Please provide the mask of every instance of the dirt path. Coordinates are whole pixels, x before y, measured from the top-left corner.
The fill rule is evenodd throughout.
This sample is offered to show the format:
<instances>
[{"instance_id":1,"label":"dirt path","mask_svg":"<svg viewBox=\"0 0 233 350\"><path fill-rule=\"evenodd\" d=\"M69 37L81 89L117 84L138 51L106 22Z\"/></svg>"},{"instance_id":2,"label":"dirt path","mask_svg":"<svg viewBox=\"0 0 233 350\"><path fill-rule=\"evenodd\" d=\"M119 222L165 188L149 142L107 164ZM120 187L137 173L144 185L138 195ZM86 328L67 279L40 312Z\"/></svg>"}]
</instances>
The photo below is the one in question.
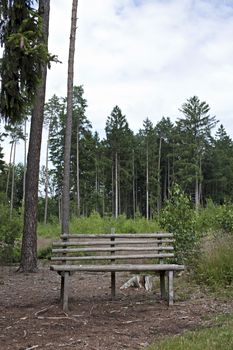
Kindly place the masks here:
<instances>
[{"instance_id":1,"label":"dirt path","mask_svg":"<svg viewBox=\"0 0 233 350\"><path fill-rule=\"evenodd\" d=\"M233 312L233 302L225 304L207 297L200 293L190 294L190 298L185 301L178 300L173 307L168 308L165 302L160 302L158 291L149 293L143 290L128 289L123 291L119 291L115 301L110 300L110 278L108 274L77 274L72 277L70 305L70 310L67 315L62 311L58 303L59 291L59 277L56 273L49 271L48 266L40 267L38 274L21 274L15 273L15 268L9 267L0 267L0 350L24 350L28 349L47 350L55 350L59 349L70 350L76 349L103 350L143 349L157 339L165 335L178 334L188 330L210 325L212 315L222 313ZM118 287L129 278L127 274L118 274L117 279Z\"/></svg>"}]
</instances>

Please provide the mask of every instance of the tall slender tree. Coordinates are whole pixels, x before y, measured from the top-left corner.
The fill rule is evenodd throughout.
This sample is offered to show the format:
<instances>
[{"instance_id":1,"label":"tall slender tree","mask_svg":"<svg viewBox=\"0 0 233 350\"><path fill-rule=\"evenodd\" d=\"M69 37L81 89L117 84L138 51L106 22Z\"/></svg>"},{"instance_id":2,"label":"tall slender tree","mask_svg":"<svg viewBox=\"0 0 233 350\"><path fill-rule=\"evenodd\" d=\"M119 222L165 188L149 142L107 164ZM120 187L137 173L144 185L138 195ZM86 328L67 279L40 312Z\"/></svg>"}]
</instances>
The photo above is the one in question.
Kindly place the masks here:
<instances>
[{"instance_id":1,"label":"tall slender tree","mask_svg":"<svg viewBox=\"0 0 233 350\"><path fill-rule=\"evenodd\" d=\"M67 110L66 125L65 138L64 161L63 188L62 193L62 223L61 228L62 234L69 234L69 222L70 200L70 160L71 148L72 126L73 98L73 78L74 74L73 72L74 62L75 46L76 30L77 14L78 4L78 0L73 0L72 5L71 27L70 36L69 56L68 61L68 66L67 89Z\"/></svg>"},{"instance_id":2,"label":"tall slender tree","mask_svg":"<svg viewBox=\"0 0 233 350\"><path fill-rule=\"evenodd\" d=\"M217 121L215 116L211 117L209 114L210 106L205 102L201 102L197 96L193 96L185 102L182 106L180 110L183 113L184 117L179 119L177 123L179 133L183 140L183 149L181 150L182 158L185 154L188 159L188 164L186 161L186 169L189 173L189 177L192 183L194 182L195 205L197 210L200 204L202 183L203 182L202 163L206 149L206 147L210 140L211 132L212 128L216 126Z\"/></svg>"}]
</instances>

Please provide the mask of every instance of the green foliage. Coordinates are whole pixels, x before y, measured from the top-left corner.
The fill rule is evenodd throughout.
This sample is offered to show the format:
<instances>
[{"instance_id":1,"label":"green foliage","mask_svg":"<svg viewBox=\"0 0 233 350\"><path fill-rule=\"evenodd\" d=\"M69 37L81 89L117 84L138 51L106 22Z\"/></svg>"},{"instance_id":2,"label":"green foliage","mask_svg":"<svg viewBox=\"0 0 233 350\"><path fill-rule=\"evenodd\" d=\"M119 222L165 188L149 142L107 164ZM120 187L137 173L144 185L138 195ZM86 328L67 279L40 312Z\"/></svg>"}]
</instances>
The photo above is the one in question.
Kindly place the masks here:
<instances>
[{"instance_id":1,"label":"green foliage","mask_svg":"<svg viewBox=\"0 0 233 350\"><path fill-rule=\"evenodd\" d=\"M195 273L195 277L198 282L204 285L209 287L213 290L217 290L222 287L226 288L232 285L233 279L233 236L224 234L217 236L214 240L209 242L206 245L205 249L199 257L196 263Z\"/></svg>"},{"instance_id":2,"label":"green foliage","mask_svg":"<svg viewBox=\"0 0 233 350\"><path fill-rule=\"evenodd\" d=\"M225 205L220 206L218 212L216 216L216 221L220 229L226 232L232 233L233 235L233 205L231 204L223 204Z\"/></svg>"},{"instance_id":3,"label":"green foliage","mask_svg":"<svg viewBox=\"0 0 233 350\"><path fill-rule=\"evenodd\" d=\"M209 234L213 234L214 232L218 231L219 227L217 220L218 215L221 210L221 207L214 204L212 200L208 200L205 208L203 208L199 209L196 213L196 229L199 234L199 235L204 236Z\"/></svg>"},{"instance_id":4,"label":"green foliage","mask_svg":"<svg viewBox=\"0 0 233 350\"><path fill-rule=\"evenodd\" d=\"M39 250L37 255L38 259L50 259L52 255L52 246L48 246L40 249Z\"/></svg>"},{"instance_id":5,"label":"green foliage","mask_svg":"<svg viewBox=\"0 0 233 350\"><path fill-rule=\"evenodd\" d=\"M2 82L1 86L0 101L0 111L2 116L9 122L14 123L24 117L27 107L32 104L37 87L41 79L42 67L52 61L57 59L48 53L47 44L44 39L42 19L40 15L40 10L35 9L32 1L26 1L16 0L14 1L3 1L5 5L0 5L0 42L4 47L3 56L0 62L0 73Z\"/></svg>"},{"instance_id":6,"label":"green foliage","mask_svg":"<svg viewBox=\"0 0 233 350\"><path fill-rule=\"evenodd\" d=\"M57 223L53 222L54 223L47 223L46 225L42 223L38 223L37 228L37 232L39 236L42 236L47 238L54 237L59 237L59 236L61 232L61 226L59 222L57 220Z\"/></svg>"},{"instance_id":7,"label":"green foliage","mask_svg":"<svg viewBox=\"0 0 233 350\"><path fill-rule=\"evenodd\" d=\"M144 218L139 217L134 220L132 219L128 219L123 215L121 215L116 219L112 217L106 217L102 218L97 212L94 212L88 217L72 218L70 225L70 233L110 233L113 227L117 233L137 233L156 232L160 230L159 223L155 220L151 220L149 221ZM49 224L45 225L41 223L38 224L38 233L40 236L49 237L59 236L60 232L60 225L57 221L57 223Z\"/></svg>"},{"instance_id":8,"label":"green foliage","mask_svg":"<svg viewBox=\"0 0 233 350\"><path fill-rule=\"evenodd\" d=\"M11 220L10 217L10 212L8 206L4 205L5 204L0 203L0 214L1 212L0 219L0 261L5 262L13 262L19 259L19 242L18 240L21 234L22 230L22 221L20 216L14 210Z\"/></svg>"},{"instance_id":9,"label":"green foliage","mask_svg":"<svg viewBox=\"0 0 233 350\"><path fill-rule=\"evenodd\" d=\"M195 213L191 207L191 203L189 198L183 192L178 185L174 185L174 186L171 192L170 197L160 215L159 222L163 229L174 234L176 240L175 243L175 254L178 262L184 262L188 259L193 255L197 248L198 236L195 228L196 220Z\"/></svg>"},{"instance_id":10,"label":"green foliage","mask_svg":"<svg viewBox=\"0 0 233 350\"><path fill-rule=\"evenodd\" d=\"M215 325L211 328L206 329L198 330L194 332L188 332L183 335L180 335L166 338L149 347L147 350L205 350L231 350L233 347L233 315L224 319L218 318L215 323Z\"/></svg>"}]
</instances>

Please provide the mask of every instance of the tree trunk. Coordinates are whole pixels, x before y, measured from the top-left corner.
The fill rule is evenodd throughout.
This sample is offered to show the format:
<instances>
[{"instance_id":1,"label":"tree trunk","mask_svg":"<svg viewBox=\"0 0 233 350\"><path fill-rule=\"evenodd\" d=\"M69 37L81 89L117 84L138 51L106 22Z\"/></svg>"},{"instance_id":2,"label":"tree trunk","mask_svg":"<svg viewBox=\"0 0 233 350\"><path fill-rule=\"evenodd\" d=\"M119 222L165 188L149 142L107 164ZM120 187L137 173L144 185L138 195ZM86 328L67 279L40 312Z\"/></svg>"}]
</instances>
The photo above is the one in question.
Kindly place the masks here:
<instances>
[{"instance_id":1,"label":"tree trunk","mask_svg":"<svg viewBox=\"0 0 233 350\"><path fill-rule=\"evenodd\" d=\"M133 187L133 219L135 219L136 206L135 203L136 203L135 196L135 160L134 149L133 152L133 156L132 165L132 169L133 175L132 173L133 181L132 185Z\"/></svg>"},{"instance_id":2,"label":"tree trunk","mask_svg":"<svg viewBox=\"0 0 233 350\"><path fill-rule=\"evenodd\" d=\"M77 217L80 217L80 176L79 159L79 120L78 118L77 125L77 132L76 130L77 135L76 138L77 136L76 142L77 152L76 156L77 166L76 172L77 171L76 179L77 185Z\"/></svg>"},{"instance_id":3,"label":"tree trunk","mask_svg":"<svg viewBox=\"0 0 233 350\"><path fill-rule=\"evenodd\" d=\"M16 149L16 140L14 143L13 154L12 171L12 175L11 192L10 209L10 218L12 218L13 209L14 199L14 195L15 179L15 165Z\"/></svg>"},{"instance_id":4,"label":"tree trunk","mask_svg":"<svg viewBox=\"0 0 233 350\"><path fill-rule=\"evenodd\" d=\"M49 149L50 137L48 133L47 145L46 150L46 157L45 174L45 201L44 218L44 222L45 226L47 224L48 204L48 163ZM50 134L50 129L51 127L49 125L49 132Z\"/></svg>"},{"instance_id":5,"label":"tree trunk","mask_svg":"<svg viewBox=\"0 0 233 350\"><path fill-rule=\"evenodd\" d=\"M115 156L115 218L119 217L118 216L118 156L116 151Z\"/></svg>"},{"instance_id":6,"label":"tree trunk","mask_svg":"<svg viewBox=\"0 0 233 350\"><path fill-rule=\"evenodd\" d=\"M162 139L160 136L159 144L159 148L158 161L157 178L157 210L158 214L159 214L161 207L161 182L160 184L161 178L161 173L160 175L161 169L161 151Z\"/></svg>"},{"instance_id":7,"label":"tree trunk","mask_svg":"<svg viewBox=\"0 0 233 350\"><path fill-rule=\"evenodd\" d=\"M112 180L112 217L114 217L114 211L115 213L114 208L114 161L112 161L112 170L111 168L112 172L111 170Z\"/></svg>"},{"instance_id":8,"label":"tree trunk","mask_svg":"<svg viewBox=\"0 0 233 350\"><path fill-rule=\"evenodd\" d=\"M7 178L6 191L6 201L8 201L8 193L9 187L10 175L12 164L12 156L14 144L14 142L11 143L10 156L8 170Z\"/></svg>"},{"instance_id":9,"label":"tree trunk","mask_svg":"<svg viewBox=\"0 0 233 350\"><path fill-rule=\"evenodd\" d=\"M149 167L148 150L148 143L147 141L146 156L146 219L149 220Z\"/></svg>"},{"instance_id":10,"label":"tree trunk","mask_svg":"<svg viewBox=\"0 0 233 350\"><path fill-rule=\"evenodd\" d=\"M199 186L198 175L196 171L195 184L195 207L197 211L199 207Z\"/></svg>"},{"instance_id":11,"label":"tree trunk","mask_svg":"<svg viewBox=\"0 0 233 350\"><path fill-rule=\"evenodd\" d=\"M25 194L25 200L24 223L22 243L20 271L29 272L33 272L37 270L37 223L38 189L39 176L40 156L42 132L43 127L44 107L46 85L47 67L45 64L42 68L42 77L41 82L37 89L32 113L29 145L27 163ZM48 40L49 26L49 22L50 0L39 0L39 12L43 20L44 41L47 45Z\"/></svg>"},{"instance_id":12,"label":"tree trunk","mask_svg":"<svg viewBox=\"0 0 233 350\"><path fill-rule=\"evenodd\" d=\"M27 160L27 121L25 118L24 125L24 138L25 136L24 143L24 168L23 185L23 195L22 204L22 208L24 208L25 198L25 194L26 180L26 176Z\"/></svg>"},{"instance_id":13,"label":"tree trunk","mask_svg":"<svg viewBox=\"0 0 233 350\"><path fill-rule=\"evenodd\" d=\"M62 234L69 234L69 224L70 202L69 194L70 190L70 161L71 145L72 123L73 97L73 78L74 74L73 72L74 62L75 46L76 28L77 16L78 0L73 0L72 7L71 27L70 36L69 56L68 61L68 66L67 89L67 115L65 135L64 165L63 183L62 196L62 221L61 230Z\"/></svg>"}]
</instances>

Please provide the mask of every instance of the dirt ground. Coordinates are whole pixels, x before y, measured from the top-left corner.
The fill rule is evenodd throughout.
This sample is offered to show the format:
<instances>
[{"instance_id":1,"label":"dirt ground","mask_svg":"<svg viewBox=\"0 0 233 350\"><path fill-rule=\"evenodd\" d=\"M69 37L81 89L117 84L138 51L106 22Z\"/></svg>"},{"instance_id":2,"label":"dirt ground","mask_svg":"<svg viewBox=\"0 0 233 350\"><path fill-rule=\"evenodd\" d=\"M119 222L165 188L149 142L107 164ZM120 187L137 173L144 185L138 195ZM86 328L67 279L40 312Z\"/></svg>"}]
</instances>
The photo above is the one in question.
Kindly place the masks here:
<instances>
[{"instance_id":1,"label":"dirt ground","mask_svg":"<svg viewBox=\"0 0 233 350\"><path fill-rule=\"evenodd\" d=\"M119 290L120 286L129 279L130 275L123 273L117 274L117 283L118 291L116 299L112 301L110 295L110 275L102 272L96 275L88 273L76 273L71 278L70 298L69 303L70 310L67 314L63 312L58 302L59 297L60 279L56 273L49 270L49 265L40 266L38 273L32 274L26 274L16 273L16 267L0 267L0 350L27 350L31 349L44 350L60 349L69 350L77 349L102 350L144 349L150 344L166 335L174 335L202 327L209 327L213 321L214 315L222 313L233 312L233 301L225 303L207 296L196 290L176 290L177 299L174 306L169 308L165 302L159 299L159 289L149 293L142 289L133 289ZM179 276L175 282L179 285Z\"/></svg>"}]
</instances>

